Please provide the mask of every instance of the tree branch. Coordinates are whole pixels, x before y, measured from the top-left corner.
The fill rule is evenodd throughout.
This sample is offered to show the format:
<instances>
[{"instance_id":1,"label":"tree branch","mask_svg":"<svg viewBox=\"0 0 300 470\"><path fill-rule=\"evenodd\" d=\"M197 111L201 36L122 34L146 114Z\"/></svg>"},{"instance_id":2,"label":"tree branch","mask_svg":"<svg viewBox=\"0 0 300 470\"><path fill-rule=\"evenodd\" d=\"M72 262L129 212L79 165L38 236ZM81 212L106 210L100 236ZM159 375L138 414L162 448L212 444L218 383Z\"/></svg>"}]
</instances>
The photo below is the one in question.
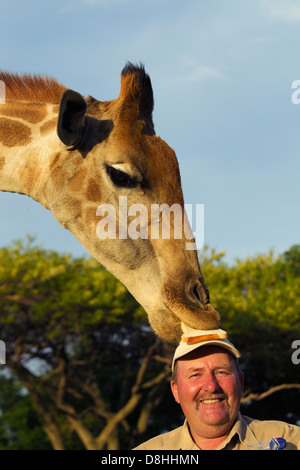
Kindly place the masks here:
<instances>
[{"instance_id":1,"label":"tree branch","mask_svg":"<svg viewBox=\"0 0 300 470\"><path fill-rule=\"evenodd\" d=\"M42 426L50 441L54 450L64 450L64 445L61 433L52 412L51 407L47 407L44 403L44 401L40 395L38 390L39 380L37 377L19 363L15 364L13 361L9 361L8 364L17 376L20 381L27 390L29 391L41 421Z\"/></svg>"},{"instance_id":2,"label":"tree branch","mask_svg":"<svg viewBox=\"0 0 300 470\"><path fill-rule=\"evenodd\" d=\"M300 384L280 384L282 385L275 386L264 392L260 394L261 393L250 393L242 398L241 403L245 403L249 401L259 401L281 390L288 389L296 388L300 388Z\"/></svg>"},{"instance_id":3,"label":"tree branch","mask_svg":"<svg viewBox=\"0 0 300 470\"><path fill-rule=\"evenodd\" d=\"M148 350L145 356L139 369L136 377L136 381L131 391L131 396L125 405L111 418L109 420L106 425L102 430L97 438L97 446L99 450L102 450L106 444L111 434L114 433L119 423L125 420L125 419L136 407L140 401L143 395L142 389L147 388L155 384L160 382L170 371L165 371L158 376L154 379L143 384L142 383L148 365L153 352L157 346L155 342Z\"/></svg>"}]
</instances>

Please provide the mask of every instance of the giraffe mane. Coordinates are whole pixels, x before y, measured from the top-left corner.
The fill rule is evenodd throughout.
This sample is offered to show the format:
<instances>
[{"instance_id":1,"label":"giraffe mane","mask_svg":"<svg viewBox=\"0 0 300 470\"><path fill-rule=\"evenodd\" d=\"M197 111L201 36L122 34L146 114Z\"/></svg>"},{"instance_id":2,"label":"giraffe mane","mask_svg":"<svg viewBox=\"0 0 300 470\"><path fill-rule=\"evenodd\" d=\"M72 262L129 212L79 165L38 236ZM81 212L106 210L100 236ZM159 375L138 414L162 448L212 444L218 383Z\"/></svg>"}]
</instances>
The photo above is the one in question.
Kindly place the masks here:
<instances>
[{"instance_id":1,"label":"giraffe mane","mask_svg":"<svg viewBox=\"0 0 300 470\"><path fill-rule=\"evenodd\" d=\"M55 79L51 77L32 74L16 74L0 71L0 80L4 82L6 93L6 99L15 100L23 100L35 102L50 103L59 103L60 97L66 87L64 86Z\"/></svg>"}]
</instances>

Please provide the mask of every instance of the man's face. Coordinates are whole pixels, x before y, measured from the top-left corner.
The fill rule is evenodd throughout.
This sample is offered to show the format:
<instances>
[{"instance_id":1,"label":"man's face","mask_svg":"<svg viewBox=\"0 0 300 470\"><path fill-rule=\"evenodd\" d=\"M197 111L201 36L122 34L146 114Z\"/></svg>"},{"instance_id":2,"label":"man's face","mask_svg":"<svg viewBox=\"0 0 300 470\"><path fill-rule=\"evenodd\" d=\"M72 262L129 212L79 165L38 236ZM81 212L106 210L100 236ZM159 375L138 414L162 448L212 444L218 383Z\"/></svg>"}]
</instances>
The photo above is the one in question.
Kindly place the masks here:
<instances>
[{"instance_id":1,"label":"man's face","mask_svg":"<svg viewBox=\"0 0 300 470\"><path fill-rule=\"evenodd\" d=\"M206 346L195 350L177 361L177 382L171 381L171 387L175 399L180 405L187 419L193 437L213 438L222 436L229 432L238 414L243 388L243 376L237 372L236 365L233 357L222 348L213 346Z\"/></svg>"}]
</instances>

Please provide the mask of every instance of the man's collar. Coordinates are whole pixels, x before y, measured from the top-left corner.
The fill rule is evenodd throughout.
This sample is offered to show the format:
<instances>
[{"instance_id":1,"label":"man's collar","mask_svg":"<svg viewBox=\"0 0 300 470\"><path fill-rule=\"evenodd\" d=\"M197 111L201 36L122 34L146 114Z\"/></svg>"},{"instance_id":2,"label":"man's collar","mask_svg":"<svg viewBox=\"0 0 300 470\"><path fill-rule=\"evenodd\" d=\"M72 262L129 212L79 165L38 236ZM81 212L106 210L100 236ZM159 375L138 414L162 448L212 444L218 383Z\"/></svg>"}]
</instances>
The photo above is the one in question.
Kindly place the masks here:
<instances>
[{"instance_id":1,"label":"man's collar","mask_svg":"<svg viewBox=\"0 0 300 470\"><path fill-rule=\"evenodd\" d=\"M235 445L237 437L241 443L245 438L247 429L247 425L242 418L241 414L239 412L236 420L229 434L220 445L217 449L218 450L224 449L228 445L230 448L229 444ZM201 450L194 441L192 437L190 432L189 427L187 420L186 419L182 427L181 440L181 445L180 450L194 450L196 451Z\"/></svg>"},{"instance_id":2,"label":"man's collar","mask_svg":"<svg viewBox=\"0 0 300 470\"><path fill-rule=\"evenodd\" d=\"M225 440L221 443L217 450L221 450L228 446L228 448L231 448L237 444L236 439L238 439L240 443L245 439L245 438L247 427L246 423L244 422L240 413L240 411L237 416L236 420L229 434Z\"/></svg>"}]
</instances>

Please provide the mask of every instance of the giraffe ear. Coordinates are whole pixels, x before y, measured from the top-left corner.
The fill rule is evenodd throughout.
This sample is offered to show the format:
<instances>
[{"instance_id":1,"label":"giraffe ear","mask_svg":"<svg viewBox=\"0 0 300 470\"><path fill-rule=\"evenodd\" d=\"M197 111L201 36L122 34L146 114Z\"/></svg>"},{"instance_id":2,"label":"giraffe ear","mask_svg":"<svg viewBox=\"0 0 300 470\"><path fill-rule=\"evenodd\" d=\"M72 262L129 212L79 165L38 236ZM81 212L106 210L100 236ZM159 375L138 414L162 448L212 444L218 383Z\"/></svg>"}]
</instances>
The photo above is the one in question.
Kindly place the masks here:
<instances>
[{"instance_id":1,"label":"giraffe ear","mask_svg":"<svg viewBox=\"0 0 300 470\"><path fill-rule=\"evenodd\" d=\"M87 107L87 104L82 95L75 91L68 89L66 89L61 96L58 120L57 131L60 140L66 145L73 148L77 148L84 136L86 128L86 120L85 115Z\"/></svg>"}]
</instances>

